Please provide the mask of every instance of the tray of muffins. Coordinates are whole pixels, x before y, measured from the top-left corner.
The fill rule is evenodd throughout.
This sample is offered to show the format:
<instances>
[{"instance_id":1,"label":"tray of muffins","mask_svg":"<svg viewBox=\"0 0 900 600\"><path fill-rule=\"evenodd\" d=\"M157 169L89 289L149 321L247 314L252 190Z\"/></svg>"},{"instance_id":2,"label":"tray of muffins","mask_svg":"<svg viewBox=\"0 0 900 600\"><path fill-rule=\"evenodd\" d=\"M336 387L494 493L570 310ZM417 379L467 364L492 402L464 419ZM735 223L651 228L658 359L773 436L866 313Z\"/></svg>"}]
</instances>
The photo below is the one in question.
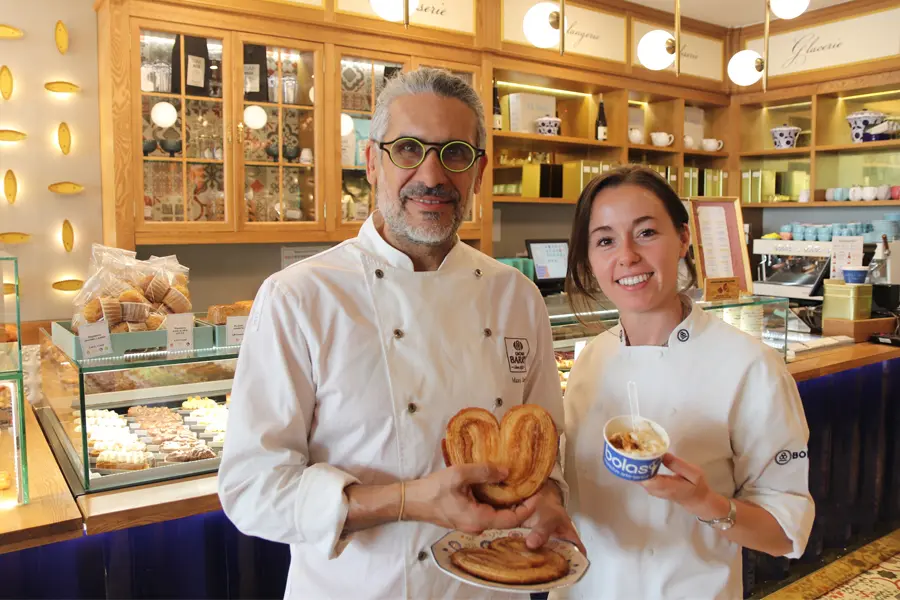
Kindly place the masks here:
<instances>
[{"instance_id":1,"label":"tray of muffins","mask_svg":"<svg viewBox=\"0 0 900 600\"><path fill-rule=\"evenodd\" d=\"M82 431L86 432L91 471L102 476L129 473L151 469L169 468L180 471L178 467L189 463L197 467L216 468L223 449L228 415L227 397L225 402L218 402L212 398L190 397L182 402L132 406L122 412L110 409L86 410L83 422L80 411L75 411L71 423L71 437L77 448L80 444Z\"/></svg>"}]
</instances>

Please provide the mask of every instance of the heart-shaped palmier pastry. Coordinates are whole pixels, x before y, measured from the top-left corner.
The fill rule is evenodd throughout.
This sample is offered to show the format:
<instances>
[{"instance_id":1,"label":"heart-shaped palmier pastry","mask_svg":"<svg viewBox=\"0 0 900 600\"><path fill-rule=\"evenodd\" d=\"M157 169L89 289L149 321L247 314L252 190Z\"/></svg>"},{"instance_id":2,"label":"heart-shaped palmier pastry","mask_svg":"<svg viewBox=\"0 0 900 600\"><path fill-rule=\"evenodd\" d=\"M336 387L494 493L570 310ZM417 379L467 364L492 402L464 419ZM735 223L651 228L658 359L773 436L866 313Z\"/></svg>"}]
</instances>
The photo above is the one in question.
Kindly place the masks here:
<instances>
[{"instance_id":1,"label":"heart-shaped palmier pastry","mask_svg":"<svg viewBox=\"0 0 900 600\"><path fill-rule=\"evenodd\" d=\"M539 405L525 404L510 409L499 424L492 412L479 408L464 408L450 420L442 446L445 462L449 466L476 463L491 463L508 469L509 473L504 481L494 484L480 484L473 486L473 492L480 501L496 507L510 506L520 503L540 490L549 477L556 461L558 445L558 433L550 414Z\"/></svg>"},{"instance_id":2,"label":"heart-shaped palmier pastry","mask_svg":"<svg viewBox=\"0 0 900 600\"><path fill-rule=\"evenodd\" d=\"M457 551L450 556L452 564L464 571L479 578L498 583L517 585L537 584L553 581L566 575L569 570L568 560L556 552L546 547L531 550L527 548L524 537L504 537L492 541L487 548L465 548Z\"/></svg>"}]
</instances>

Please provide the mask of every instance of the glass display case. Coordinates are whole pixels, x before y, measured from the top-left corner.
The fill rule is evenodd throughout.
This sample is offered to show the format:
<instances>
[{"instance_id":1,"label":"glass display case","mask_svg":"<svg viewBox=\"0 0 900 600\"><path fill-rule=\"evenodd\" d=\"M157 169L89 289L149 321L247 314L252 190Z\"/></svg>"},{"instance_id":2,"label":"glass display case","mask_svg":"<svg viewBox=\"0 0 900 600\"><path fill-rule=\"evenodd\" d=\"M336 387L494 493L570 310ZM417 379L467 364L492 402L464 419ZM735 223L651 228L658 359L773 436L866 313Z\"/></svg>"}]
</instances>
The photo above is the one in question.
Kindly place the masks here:
<instances>
[{"instance_id":1,"label":"glass display case","mask_svg":"<svg viewBox=\"0 0 900 600\"><path fill-rule=\"evenodd\" d=\"M20 338L19 285L17 259L0 251L0 281L2 288L0 295L0 509L11 504L23 504L28 502L27 467L24 420L24 393L21 342Z\"/></svg>"},{"instance_id":2,"label":"glass display case","mask_svg":"<svg viewBox=\"0 0 900 600\"><path fill-rule=\"evenodd\" d=\"M695 304L731 325L758 339L778 351L787 361L788 353L788 319L791 311L788 299L759 296L745 296L739 300L708 302L695 299ZM579 319L574 314L566 296L560 294L544 298L550 317L554 349L562 386L565 391L568 374L575 360L576 351L598 334L618 325L618 310L610 309L612 302L602 301Z\"/></svg>"},{"instance_id":3,"label":"glass display case","mask_svg":"<svg viewBox=\"0 0 900 600\"><path fill-rule=\"evenodd\" d=\"M149 352L74 361L53 343L51 335L42 329L40 336L42 398L36 406L36 412L62 470L76 494L118 488L216 471L224 442L230 392L237 359L237 347L175 352Z\"/></svg>"}]
</instances>

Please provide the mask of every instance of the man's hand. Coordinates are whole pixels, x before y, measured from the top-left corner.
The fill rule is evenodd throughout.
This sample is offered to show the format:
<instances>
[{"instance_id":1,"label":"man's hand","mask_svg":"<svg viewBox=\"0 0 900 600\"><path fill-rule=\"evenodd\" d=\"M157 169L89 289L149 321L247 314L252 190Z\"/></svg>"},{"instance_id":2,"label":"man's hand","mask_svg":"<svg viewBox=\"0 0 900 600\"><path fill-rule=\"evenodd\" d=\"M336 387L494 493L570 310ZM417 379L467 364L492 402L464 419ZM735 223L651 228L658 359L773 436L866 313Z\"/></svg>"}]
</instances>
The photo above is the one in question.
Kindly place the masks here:
<instances>
[{"instance_id":1,"label":"man's hand","mask_svg":"<svg viewBox=\"0 0 900 600\"><path fill-rule=\"evenodd\" d=\"M535 549L544 545L551 536L571 541L586 555L586 551L574 527L570 518L562 504L562 495L557 485L549 480L538 493L523 502L524 510L531 515L523 522L523 527L531 528L531 532L526 539L527 548Z\"/></svg>"},{"instance_id":2,"label":"man's hand","mask_svg":"<svg viewBox=\"0 0 900 600\"><path fill-rule=\"evenodd\" d=\"M517 527L531 515L531 509L523 505L509 509L497 509L477 501L472 492L471 486L476 484L501 482L508 474L507 470L488 464L465 464L447 468L406 484L406 508L404 512L405 519L432 523L439 526L472 534L479 534L488 529L508 529Z\"/></svg>"},{"instance_id":3,"label":"man's hand","mask_svg":"<svg viewBox=\"0 0 900 600\"><path fill-rule=\"evenodd\" d=\"M640 483L645 490L653 496L678 503L692 514L702 519L708 520L727 517L730 506L726 498L712 491L707 484L703 471L698 467L667 453L663 458L663 464L672 471L674 475L657 474L654 478Z\"/></svg>"}]
</instances>

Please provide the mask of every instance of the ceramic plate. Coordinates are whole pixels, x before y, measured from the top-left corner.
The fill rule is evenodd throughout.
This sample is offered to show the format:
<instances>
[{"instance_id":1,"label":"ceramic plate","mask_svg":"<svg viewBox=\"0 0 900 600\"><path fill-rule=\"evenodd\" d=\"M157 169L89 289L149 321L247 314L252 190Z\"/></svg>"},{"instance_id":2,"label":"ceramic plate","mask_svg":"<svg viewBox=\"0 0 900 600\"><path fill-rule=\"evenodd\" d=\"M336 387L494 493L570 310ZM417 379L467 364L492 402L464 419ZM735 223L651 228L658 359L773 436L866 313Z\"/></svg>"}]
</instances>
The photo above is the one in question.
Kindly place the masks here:
<instances>
[{"instance_id":1,"label":"ceramic plate","mask_svg":"<svg viewBox=\"0 0 900 600\"><path fill-rule=\"evenodd\" d=\"M491 541L505 536L520 537L527 535L531 530L521 528L509 530L490 530L476 536L453 530L431 546L432 557L439 569L453 578L484 589L526 594L549 591L570 586L578 582L588 570L590 564L587 558L571 542L553 538L545 546L560 554L568 560L570 567L568 574L561 578L547 583L523 585L514 585L491 582L471 575L453 565L450 558L453 553L464 548L486 547Z\"/></svg>"}]
</instances>

